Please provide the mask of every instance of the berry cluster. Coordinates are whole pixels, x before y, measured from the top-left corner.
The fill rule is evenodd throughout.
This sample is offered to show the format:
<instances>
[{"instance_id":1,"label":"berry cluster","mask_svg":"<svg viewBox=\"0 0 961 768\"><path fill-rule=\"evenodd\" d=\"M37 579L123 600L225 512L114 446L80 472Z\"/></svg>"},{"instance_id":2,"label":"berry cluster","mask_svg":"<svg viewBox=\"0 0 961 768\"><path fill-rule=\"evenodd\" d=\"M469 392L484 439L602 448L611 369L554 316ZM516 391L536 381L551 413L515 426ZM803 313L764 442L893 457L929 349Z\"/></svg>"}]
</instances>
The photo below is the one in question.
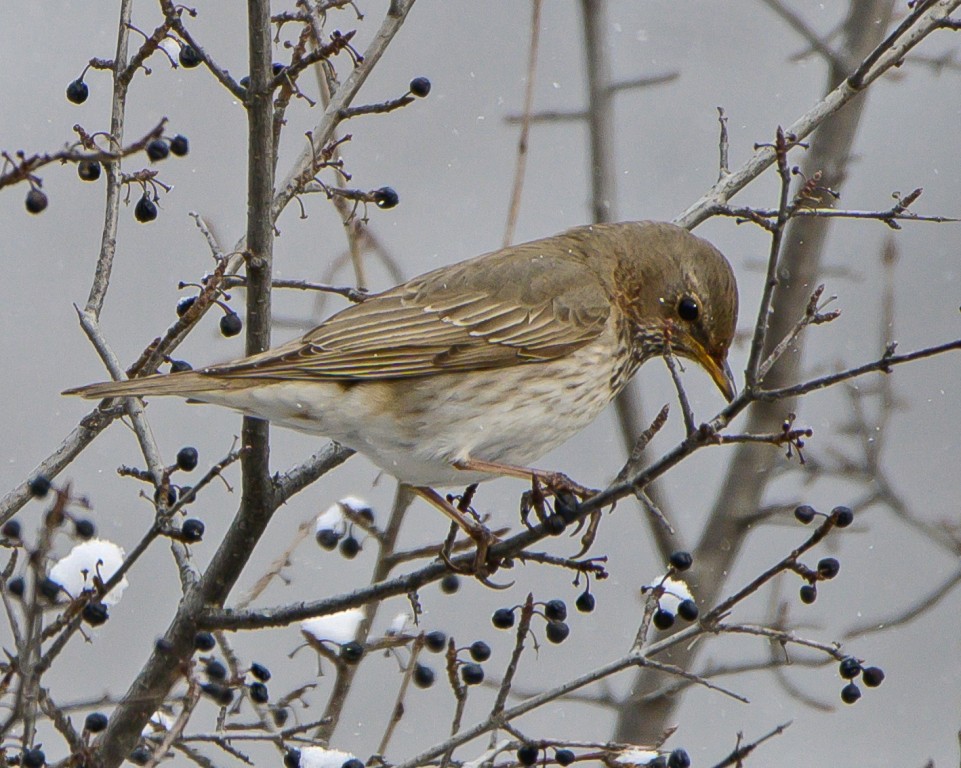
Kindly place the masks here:
<instances>
[{"instance_id":1,"label":"berry cluster","mask_svg":"<svg viewBox=\"0 0 961 768\"><path fill-rule=\"evenodd\" d=\"M218 291L216 296L213 300L221 309L224 313L219 322L220 331L223 336L229 338L238 335L243 328L243 322L240 317L226 302L230 300L230 296L222 291ZM196 303L201 293L191 296L186 296L179 299L176 308L176 315L182 318ZM188 287L194 287L201 291L205 291L206 277L201 284L195 283L181 282L178 286L181 290ZM189 365L181 363L187 367L181 370L191 370Z\"/></svg>"},{"instance_id":2,"label":"berry cluster","mask_svg":"<svg viewBox=\"0 0 961 768\"><path fill-rule=\"evenodd\" d=\"M686 750L679 748L667 753L657 753L645 751L629 750L635 753L618 755L619 759L609 762L608 765L629 764L642 764L650 768L690 768L691 760ZM541 753L544 752L545 764L548 756L547 751L548 747L533 743L526 743L519 747L515 753L518 764L529 768L537 764L541 759ZM571 749L555 747L553 759L556 764L564 768L579 759ZM581 756L582 759L596 760L596 755Z\"/></svg>"},{"instance_id":3,"label":"berry cluster","mask_svg":"<svg viewBox=\"0 0 961 768\"><path fill-rule=\"evenodd\" d=\"M689 570L693 564L693 556L688 552L679 550L670 555L668 573L642 588L642 593L651 593L656 599L657 603L651 618L651 622L657 630L666 631L674 625L677 618L690 623L698 619L699 609L690 591L684 581L674 578L677 574Z\"/></svg>"},{"instance_id":4,"label":"berry cluster","mask_svg":"<svg viewBox=\"0 0 961 768\"><path fill-rule=\"evenodd\" d=\"M876 666L862 667L862 661L848 655L839 662L839 673L841 678L848 681L843 687L840 695L843 702L847 704L853 704L861 698L862 693L859 687L854 681L860 676L862 683L867 687L872 688L877 687L883 682L885 675L882 669Z\"/></svg>"},{"instance_id":5,"label":"berry cluster","mask_svg":"<svg viewBox=\"0 0 961 768\"><path fill-rule=\"evenodd\" d=\"M234 700L234 689L243 686L252 701L256 704L265 705L269 703L269 693L266 684L271 679L271 673L267 667L259 663L252 663L248 671L252 679L248 682L231 678L224 663L213 657L201 658L203 672L207 682L200 684L201 692L220 706L229 706ZM216 639L210 632L202 631L194 636L194 649L202 653L209 653L216 648Z\"/></svg>"},{"instance_id":6,"label":"berry cluster","mask_svg":"<svg viewBox=\"0 0 961 768\"><path fill-rule=\"evenodd\" d=\"M355 523L371 529L375 523L375 514L371 507L356 499L345 499L336 503L317 518L315 539L321 548L328 551L338 550L345 559L354 559L362 549L362 543L354 533Z\"/></svg>"},{"instance_id":7,"label":"berry cluster","mask_svg":"<svg viewBox=\"0 0 961 768\"><path fill-rule=\"evenodd\" d=\"M155 503L165 512L169 511L181 499L193 490L190 486L179 486L170 482L170 477L175 471L191 472L197 468L199 461L199 453L197 449L191 446L185 446L177 452L174 464L166 468L160 484L156 488L154 496ZM166 530L166 534L184 543L191 544L200 542L205 532L205 525L201 520L194 518L186 518L178 529Z\"/></svg>"},{"instance_id":8,"label":"berry cluster","mask_svg":"<svg viewBox=\"0 0 961 768\"><path fill-rule=\"evenodd\" d=\"M800 600L806 604L813 604L817 598L817 583L835 578L840 570L840 563L836 558L830 557L820 559L815 570L799 565L794 569L809 583L803 585L799 591ZM794 511L795 518L804 525L810 524L817 516L821 516L832 522L837 528L845 528L851 525L854 519L853 511L845 506L836 506L829 515L817 512L811 505L800 505Z\"/></svg>"},{"instance_id":9,"label":"berry cluster","mask_svg":"<svg viewBox=\"0 0 961 768\"><path fill-rule=\"evenodd\" d=\"M476 640L468 646L460 648L455 648L451 640L450 649L456 660L462 681L469 686L480 684L484 680L485 674L481 665L491 657L492 651L488 643L482 640ZM443 631L435 630L425 633L422 637L422 641L425 648L432 653L442 653L448 646L448 637ZM435 680L435 672L428 666L417 662L412 672L412 680L418 688L428 688L432 686ZM466 651L470 658L470 662L456 657Z\"/></svg>"},{"instance_id":10,"label":"berry cluster","mask_svg":"<svg viewBox=\"0 0 961 768\"><path fill-rule=\"evenodd\" d=\"M130 185L140 183L142 192L134 207L134 218L141 223L149 223L158 217L159 186L169 190L167 186L155 181L153 172L142 172L125 178L122 183ZM157 137L146 143L145 151L149 160L154 163L164 160L171 154L182 158L190 152L189 138L179 133L171 138ZM41 189L41 179L29 174L28 179L30 186L24 202L27 211L35 215L45 211L49 204L49 198ZM79 105L85 103L89 96L89 87L84 80L86 67L79 77L69 83L66 89L66 97L71 103ZM77 162L78 177L84 182L95 182L102 176L102 167L100 161L95 159L82 159ZM181 63L185 66L184 58L191 61L191 54L184 52L192 49L188 46L181 49ZM88 140L84 138L83 147L87 149L95 149ZM148 183L153 190L148 193Z\"/></svg>"},{"instance_id":11,"label":"berry cluster","mask_svg":"<svg viewBox=\"0 0 961 768\"><path fill-rule=\"evenodd\" d=\"M564 642L570 634L570 628L566 621L568 613L566 603L560 599L553 599L546 602L534 604L542 608L539 612L545 618L545 636L552 644L559 644ZM500 608L494 611L491 620L494 627L505 630L513 627L515 620L515 610L519 610L519 605L511 608ZM584 612L590 612L594 606L593 596L588 593L584 593L577 599L583 606L589 606L588 610L580 609ZM585 594L590 599L583 599Z\"/></svg>"},{"instance_id":12,"label":"berry cluster","mask_svg":"<svg viewBox=\"0 0 961 768\"><path fill-rule=\"evenodd\" d=\"M28 488L32 496L37 499L44 499L53 491L56 495L57 514L48 515L46 520L60 526L69 521L72 525L71 535L81 541L91 541L96 535L96 526L89 518L79 516L72 511L70 502L75 501L67 495L67 491L54 486L50 479L43 475L37 475L28 482ZM0 545L11 547L25 547L26 543L22 537L23 532L21 522L15 518L11 518L0 526ZM92 626L99 626L106 621L108 616L106 607L98 602L91 602L94 597L91 591L86 595L87 601L81 611L81 618ZM47 575L37 583L37 595L50 603L54 603L66 596L61 584ZM21 600L25 597L27 590L27 582L23 576L14 576L3 586L7 593ZM87 504L81 500L79 505L85 509Z\"/></svg>"}]
</instances>

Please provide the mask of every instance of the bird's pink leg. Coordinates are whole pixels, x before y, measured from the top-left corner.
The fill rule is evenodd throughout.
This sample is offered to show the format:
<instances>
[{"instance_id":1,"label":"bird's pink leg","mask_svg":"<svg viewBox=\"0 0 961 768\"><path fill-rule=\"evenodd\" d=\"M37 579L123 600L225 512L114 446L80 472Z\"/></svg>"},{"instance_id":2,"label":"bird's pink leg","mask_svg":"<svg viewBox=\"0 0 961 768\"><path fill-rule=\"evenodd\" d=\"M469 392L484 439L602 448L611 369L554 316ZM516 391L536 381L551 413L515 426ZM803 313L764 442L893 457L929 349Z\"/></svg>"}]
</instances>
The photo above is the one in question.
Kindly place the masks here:
<instances>
[{"instance_id":1,"label":"bird's pink leg","mask_svg":"<svg viewBox=\"0 0 961 768\"><path fill-rule=\"evenodd\" d=\"M555 494L560 491L569 491L583 500L599 492L577 483L563 473L524 467L497 462L491 462L478 459L470 458L453 462L455 468L467 471L476 471L528 480L537 479L550 491Z\"/></svg>"},{"instance_id":2,"label":"bird's pink leg","mask_svg":"<svg viewBox=\"0 0 961 768\"><path fill-rule=\"evenodd\" d=\"M475 557L474 572L480 576L485 576L489 574L490 570L486 561L489 546L497 541L497 537L483 525L465 515L438 492L428 486L411 486L413 492L441 511L457 524L476 544L477 550Z\"/></svg>"}]
</instances>

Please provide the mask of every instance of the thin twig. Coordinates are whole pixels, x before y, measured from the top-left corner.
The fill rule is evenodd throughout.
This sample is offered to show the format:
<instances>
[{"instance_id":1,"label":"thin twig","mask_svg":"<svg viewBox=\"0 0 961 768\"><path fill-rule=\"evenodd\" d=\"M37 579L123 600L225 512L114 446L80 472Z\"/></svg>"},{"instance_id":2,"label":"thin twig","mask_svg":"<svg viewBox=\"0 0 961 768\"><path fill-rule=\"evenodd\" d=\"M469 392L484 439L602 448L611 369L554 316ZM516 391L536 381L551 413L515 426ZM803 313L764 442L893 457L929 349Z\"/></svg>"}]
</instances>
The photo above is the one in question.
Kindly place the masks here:
<instances>
[{"instance_id":1,"label":"thin twig","mask_svg":"<svg viewBox=\"0 0 961 768\"><path fill-rule=\"evenodd\" d=\"M516 159L514 176L503 243L503 247L507 247L513 242L520 206L527 160L527 155L534 96L535 77L540 34L542 0L532 0L530 38L523 110Z\"/></svg>"}]
</instances>

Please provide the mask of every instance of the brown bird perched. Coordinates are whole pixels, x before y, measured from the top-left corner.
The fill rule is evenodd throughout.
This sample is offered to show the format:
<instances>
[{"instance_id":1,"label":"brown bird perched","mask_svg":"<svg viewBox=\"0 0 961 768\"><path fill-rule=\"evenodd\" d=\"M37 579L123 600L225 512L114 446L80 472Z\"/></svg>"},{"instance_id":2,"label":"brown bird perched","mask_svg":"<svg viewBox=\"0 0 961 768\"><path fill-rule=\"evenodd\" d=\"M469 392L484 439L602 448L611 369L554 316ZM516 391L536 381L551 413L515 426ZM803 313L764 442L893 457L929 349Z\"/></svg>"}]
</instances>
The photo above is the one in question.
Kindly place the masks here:
<instances>
[{"instance_id":1,"label":"brown bird perched","mask_svg":"<svg viewBox=\"0 0 961 768\"><path fill-rule=\"evenodd\" d=\"M506 248L429 272L335 314L301 338L261 354L199 370L89 385L64 392L89 397L174 395L228 407L294 429L323 435L358 451L400 481L417 487L466 485L526 467L588 425L648 358L670 351L700 363L728 400L736 393L726 357L735 332L738 297L733 271L721 252L705 241L669 223L637 222L578 227L556 236Z\"/></svg>"}]
</instances>

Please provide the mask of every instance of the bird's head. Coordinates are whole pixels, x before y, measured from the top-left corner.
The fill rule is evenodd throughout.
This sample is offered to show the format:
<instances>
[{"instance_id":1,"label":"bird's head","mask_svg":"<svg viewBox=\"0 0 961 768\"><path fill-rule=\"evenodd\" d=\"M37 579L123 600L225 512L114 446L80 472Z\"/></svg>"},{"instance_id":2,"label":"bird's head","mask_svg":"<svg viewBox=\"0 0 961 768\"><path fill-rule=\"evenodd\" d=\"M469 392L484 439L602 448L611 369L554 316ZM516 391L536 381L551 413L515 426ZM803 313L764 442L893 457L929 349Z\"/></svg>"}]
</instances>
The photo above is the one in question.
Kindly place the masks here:
<instances>
[{"instance_id":1,"label":"bird's head","mask_svg":"<svg viewBox=\"0 0 961 768\"><path fill-rule=\"evenodd\" d=\"M705 369L728 401L734 398L737 390L726 358L734 337L738 310L738 292L733 270L723 255L711 244L674 225L662 223L643 223L636 226L630 238L631 246L619 260L618 268L624 272L614 282L627 288L617 301L633 323L643 355L648 357L669 352L695 361Z\"/></svg>"}]
</instances>

